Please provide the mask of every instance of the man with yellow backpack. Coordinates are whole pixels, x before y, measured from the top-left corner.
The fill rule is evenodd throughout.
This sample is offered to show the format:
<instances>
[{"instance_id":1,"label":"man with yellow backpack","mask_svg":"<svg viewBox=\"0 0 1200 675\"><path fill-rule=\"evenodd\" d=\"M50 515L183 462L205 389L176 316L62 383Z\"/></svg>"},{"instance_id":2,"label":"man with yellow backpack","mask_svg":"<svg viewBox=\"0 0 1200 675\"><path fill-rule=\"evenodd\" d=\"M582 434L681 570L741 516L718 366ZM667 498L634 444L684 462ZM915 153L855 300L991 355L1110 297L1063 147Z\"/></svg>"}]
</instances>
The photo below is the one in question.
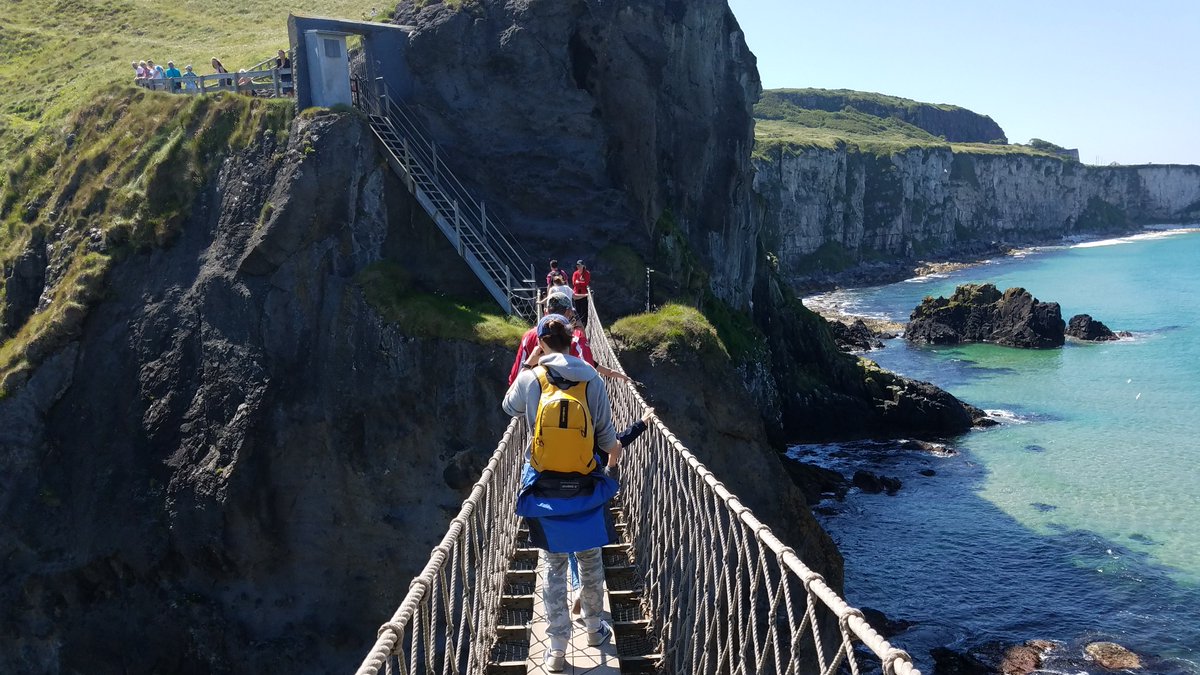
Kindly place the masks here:
<instances>
[{"instance_id":1,"label":"man with yellow backpack","mask_svg":"<svg viewBox=\"0 0 1200 675\"><path fill-rule=\"evenodd\" d=\"M602 621L604 575L601 548L615 538L605 507L619 488L616 473L622 450L612 420L609 397L603 380L592 366L568 353L573 335L566 317L550 313L537 324L537 338L543 354L536 367L521 372L506 393L502 407L510 416L525 415L531 438L516 503L517 514L526 518L533 546L542 549L546 575L542 593L551 645L542 658L548 672L562 672L571 628L567 604L568 555L574 553L578 559L582 589L580 595L581 611L590 646L598 646L611 639L612 627Z\"/></svg>"}]
</instances>

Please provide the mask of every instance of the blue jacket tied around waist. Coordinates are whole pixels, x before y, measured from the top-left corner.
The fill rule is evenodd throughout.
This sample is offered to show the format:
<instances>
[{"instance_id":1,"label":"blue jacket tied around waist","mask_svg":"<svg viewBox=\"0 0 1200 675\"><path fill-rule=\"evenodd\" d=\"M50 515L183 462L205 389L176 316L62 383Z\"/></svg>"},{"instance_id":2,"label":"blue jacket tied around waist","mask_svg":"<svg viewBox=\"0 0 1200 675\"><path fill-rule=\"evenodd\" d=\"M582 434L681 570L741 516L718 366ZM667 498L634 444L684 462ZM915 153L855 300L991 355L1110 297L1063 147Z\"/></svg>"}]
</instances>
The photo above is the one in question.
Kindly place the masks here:
<instances>
[{"instance_id":1,"label":"blue jacket tied around waist","mask_svg":"<svg viewBox=\"0 0 1200 675\"><path fill-rule=\"evenodd\" d=\"M532 546L558 553L576 552L606 545L615 539L613 528L606 506L618 489L617 482L597 471L585 476L574 474L540 474L526 462L523 469L522 482L516 500L516 514L527 519Z\"/></svg>"}]
</instances>

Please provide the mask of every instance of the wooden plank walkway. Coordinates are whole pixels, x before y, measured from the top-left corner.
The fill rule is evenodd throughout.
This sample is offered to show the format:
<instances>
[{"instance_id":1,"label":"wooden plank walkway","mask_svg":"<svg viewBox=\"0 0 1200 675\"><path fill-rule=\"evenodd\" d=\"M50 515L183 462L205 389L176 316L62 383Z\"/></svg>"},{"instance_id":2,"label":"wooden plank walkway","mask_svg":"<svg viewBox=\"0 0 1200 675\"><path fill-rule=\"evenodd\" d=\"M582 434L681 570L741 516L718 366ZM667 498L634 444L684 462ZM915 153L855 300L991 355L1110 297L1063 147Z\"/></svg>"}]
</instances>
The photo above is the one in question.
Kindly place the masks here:
<instances>
[{"instance_id":1,"label":"wooden plank walkway","mask_svg":"<svg viewBox=\"0 0 1200 675\"><path fill-rule=\"evenodd\" d=\"M571 639L566 652L566 667L563 672L568 675L617 675L620 671L615 633L607 642L598 647L587 646L586 629L580 620L573 623ZM543 667L543 655L549 647L549 638L545 632L547 624L541 593L545 578L545 567L539 561L536 586L533 595L533 618L531 626L529 655L526 664L526 673L542 675L550 672ZM607 587L604 593L604 612L601 619L612 625L613 621Z\"/></svg>"}]
</instances>

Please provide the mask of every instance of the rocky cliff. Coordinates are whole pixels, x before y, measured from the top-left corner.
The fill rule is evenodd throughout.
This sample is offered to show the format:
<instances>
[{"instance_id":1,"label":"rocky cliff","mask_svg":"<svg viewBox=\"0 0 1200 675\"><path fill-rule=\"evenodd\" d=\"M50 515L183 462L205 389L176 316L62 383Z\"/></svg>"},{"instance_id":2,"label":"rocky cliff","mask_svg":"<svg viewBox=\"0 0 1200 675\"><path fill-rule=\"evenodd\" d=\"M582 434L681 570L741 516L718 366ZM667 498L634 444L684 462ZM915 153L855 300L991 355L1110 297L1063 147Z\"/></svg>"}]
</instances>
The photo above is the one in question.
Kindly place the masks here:
<instances>
[{"instance_id":1,"label":"rocky cliff","mask_svg":"<svg viewBox=\"0 0 1200 675\"><path fill-rule=\"evenodd\" d=\"M414 27L407 58L415 81L410 103L423 116L451 163L489 197L538 258L584 258L600 270L595 289L609 306L626 312L640 305L646 263L682 278L692 273L688 255L698 255L705 278L692 286L707 288L735 307L744 308L749 300L758 258L754 243L759 227L752 214L750 151L754 142L750 110L760 91L755 61L725 0L669 0L662 2L579 0L478 1L453 7L446 3L401 2L395 20ZM624 252L631 271L625 278L599 254Z\"/></svg>"},{"instance_id":2,"label":"rocky cliff","mask_svg":"<svg viewBox=\"0 0 1200 675\"><path fill-rule=\"evenodd\" d=\"M1200 219L1200 166L1167 166L1093 167L1053 157L1014 152L957 151L947 147L918 147L891 153L864 152L846 145L833 149L776 147L756 160L755 190L764 200L767 221L775 226L766 246L778 256L780 272L795 283L862 263L933 258L989 248L995 242L1014 244L1047 241L1067 235L1125 231L1138 224L1176 222Z\"/></svg>"},{"instance_id":3,"label":"rocky cliff","mask_svg":"<svg viewBox=\"0 0 1200 675\"><path fill-rule=\"evenodd\" d=\"M128 255L115 264L102 299L89 310L79 332L32 370L26 382L0 401L0 630L0 670L7 672L245 672L280 668L295 672L328 672L353 668L429 553L507 422L497 405L511 356L509 350L461 340L431 339L383 319L356 282L364 270L425 240L433 224L410 216L404 188L391 180L364 125L352 115L299 119L284 145L268 137L223 161L170 245ZM454 254L444 240L428 253L446 261Z\"/></svg>"}]
</instances>

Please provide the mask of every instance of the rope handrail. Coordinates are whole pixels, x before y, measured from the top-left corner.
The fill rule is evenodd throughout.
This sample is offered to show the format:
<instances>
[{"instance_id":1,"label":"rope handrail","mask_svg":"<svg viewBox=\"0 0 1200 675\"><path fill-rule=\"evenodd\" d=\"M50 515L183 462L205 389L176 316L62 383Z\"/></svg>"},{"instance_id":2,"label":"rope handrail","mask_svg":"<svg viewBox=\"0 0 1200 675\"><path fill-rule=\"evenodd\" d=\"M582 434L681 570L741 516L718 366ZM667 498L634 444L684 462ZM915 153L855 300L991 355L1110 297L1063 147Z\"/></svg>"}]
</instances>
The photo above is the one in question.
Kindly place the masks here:
<instances>
[{"instance_id":1,"label":"rope handrail","mask_svg":"<svg viewBox=\"0 0 1200 675\"><path fill-rule=\"evenodd\" d=\"M506 571L516 545L518 521L511 503L518 487L522 453L529 440L523 417L512 419L491 458L422 571L414 578L394 615L380 627L374 644L359 668L356 675L376 675L382 671L408 673L478 673L484 671L496 632L496 620Z\"/></svg>"},{"instance_id":2,"label":"rope handrail","mask_svg":"<svg viewBox=\"0 0 1200 675\"><path fill-rule=\"evenodd\" d=\"M814 664L822 674L833 673L844 660L855 675L860 669L853 645L855 638L872 651L885 675L920 675L907 653L893 646L870 626L860 610L850 606L742 503L656 416L634 451L624 457L622 496L630 539L646 590L643 602L663 644L665 671L679 673L808 672ZM639 419L647 404L632 383L622 383L610 389L617 426ZM609 367L624 373L593 303L587 330L595 358ZM820 631L832 625L841 639L822 638ZM803 606L791 597L802 592L808 597ZM811 635L810 643L802 644L806 632Z\"/></svg>"},{"instance_id":3,"label":"rope handrail","mask_svg":"<svg viewBox=\"0 0 1200 675\"><path fill-rule=\"evenodd\" d=\"M642 605L661 650L661 671L680 674L713 673L835 674L844 666L854 675L860 675L869 658L855 649L856 640L868 649L883 675L921 675L906 652L893 646L788 547L655 417L622 461L622 487L618 497L626 516L626 540L642 583ZM391 619L384 623L356 675L436 673L484 673L494 644L506 569L515 552L519 524L513 506L529 432L521 416L512 420L481 476ZM621 426L641 417L647 403L630 383L609 389L615 425ZM604 365L624 373L592 302L587 330L595 358Z\"/></svg>"}]
</instances>

